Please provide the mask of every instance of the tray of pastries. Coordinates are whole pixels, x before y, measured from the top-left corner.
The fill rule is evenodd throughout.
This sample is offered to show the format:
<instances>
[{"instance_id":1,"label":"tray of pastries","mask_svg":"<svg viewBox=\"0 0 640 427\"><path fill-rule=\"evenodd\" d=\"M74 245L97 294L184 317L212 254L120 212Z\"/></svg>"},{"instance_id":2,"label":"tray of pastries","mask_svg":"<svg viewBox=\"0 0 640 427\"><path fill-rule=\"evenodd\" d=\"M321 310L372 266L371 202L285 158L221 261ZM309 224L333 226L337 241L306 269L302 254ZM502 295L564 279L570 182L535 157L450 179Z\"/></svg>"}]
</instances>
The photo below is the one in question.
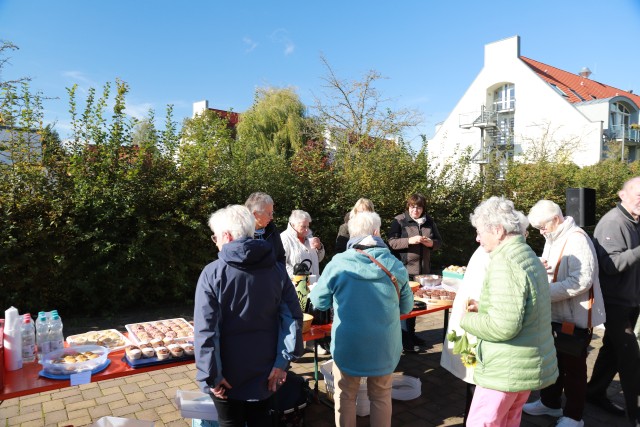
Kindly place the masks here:
<instances>
[{"instance_id":1,"label":"tray of pastries","mask_svg":"<svg viewBox=\"0 0 640 427\"><path fill-rule=\"evenodd\" d=\"M193 340L194 331L192 325L183 318L170 319L130 324L124 325L129 333L129 337L134 344L145 343L150 343L160 341L170 342L177 341L184 341Z\"/></svg>"},{"instance_id":2,"label":"tray of pastries","mask_svg":"<svg viewBox=\"0 0 640 427\"><path fill-rule=\"evenodd\" d=\"M443 289L423 289L418 290L415 295L414 299L419 299L427 303L427 305L451 305L456 296L456 292Z\"/></svg>"},{"instance_id":3,"label":"tray of pastries","mask_svg":"<svg viewBox=\"0 0 640 427\"><path fill-rule=\"evenodd\" d=\"M172 342L168 343L162 342L155 342L152 344L149 342L143 342L137 345L126 346L124 359L127 364L133 368L142 367L185 360L194 359L194 346L192 342L188 341Z\"/></svg>"},{"instance_id":4,"label":"tray of pastries","mask_svg":"<svg viewBox=\"0 0 640 427\"><path fill-rule=\"evenodd\" d=\"M123 349L128 345L132 345L128 338L118 331L114 329L107 329L109 330L90 331L85 333L69 336L66 339L67 343L72 347L84 345L97 345L105 347L111 351L115 351Z\"/></svg>"}]
</instances>

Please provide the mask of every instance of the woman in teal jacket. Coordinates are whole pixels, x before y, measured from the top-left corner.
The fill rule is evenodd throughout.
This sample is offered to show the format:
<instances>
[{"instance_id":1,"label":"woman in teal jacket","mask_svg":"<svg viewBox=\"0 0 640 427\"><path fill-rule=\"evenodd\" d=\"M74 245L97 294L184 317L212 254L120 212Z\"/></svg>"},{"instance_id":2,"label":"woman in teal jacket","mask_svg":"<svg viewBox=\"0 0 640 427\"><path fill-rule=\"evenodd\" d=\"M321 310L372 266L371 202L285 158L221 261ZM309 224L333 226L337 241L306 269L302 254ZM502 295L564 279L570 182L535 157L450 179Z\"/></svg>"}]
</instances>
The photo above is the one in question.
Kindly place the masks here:
<instances>
[{"instance_id":1,"label":"woman in teal jacket","mask_svg":"<svg viewBox=\"0 0 640 427\"><path fill-rule=\"evenodd\" d=\"M462 328L478 338L474 379L477 385L466 425L481 426L519 426L522 407L527 400L531 391L543 388L554 383L558 375L555 350L551 329L551 308L547 275L544 267L536 255L526 243L520 228L520 212L516 211L512 202L501 197L492 197L479 205L471 216L471 222L476 229L480 243L484 250L490 253L490 262L481 292L479 301L469 300L468 311L461 320Z\"/></svg>"},{"instance_id":2,"label":"woman in teal jacket","mask_svg":"<svg viewBox=\"0 0 640 427\"><path fill-rule=\"evenodd\" d=\"M331 353L334 359L333 372L335 388L335 422L338 427L356 427L356 399L361 377L367 377L367 391L371 406L370 420L372 426L390 426L392 410L391 399L392 374L398 364L402 350L400 328L400 315L411 312L413 305L413 295L408 282L408 273L400 261L395 258L379 236L380 218L375 212L362 212L353 216L348 223L350 238L345 252L335 255L327 265L310 295L313 305L320 310L334 309L332 328ZM397 280L397 288L382 269L371 260L369 255L384 266ZM359 253L356 249L361 250L367 254Z\"/></svg>"}]
</instances>

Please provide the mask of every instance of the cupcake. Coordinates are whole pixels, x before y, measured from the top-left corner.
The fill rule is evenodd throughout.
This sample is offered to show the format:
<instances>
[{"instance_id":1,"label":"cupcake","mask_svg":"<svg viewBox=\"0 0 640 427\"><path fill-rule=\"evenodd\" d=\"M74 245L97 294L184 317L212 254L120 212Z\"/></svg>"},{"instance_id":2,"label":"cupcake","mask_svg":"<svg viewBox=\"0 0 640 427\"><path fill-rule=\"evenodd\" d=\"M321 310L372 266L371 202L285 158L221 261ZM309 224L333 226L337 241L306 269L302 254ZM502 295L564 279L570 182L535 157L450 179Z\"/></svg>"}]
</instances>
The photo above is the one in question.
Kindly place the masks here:
<instances>
[{"instance_id":1,"label":"cupcake","mask_svg":"<svg viewBox=\"0 0 640 427\"><path fill-rule=\"evenodd\" d=\"M189 343L184 343L182 346L185 354L189 356L192 356L194 353L194 348L193 344Z\"/></svg>"},{"instance_id":2,"label":"cupcake","mask_svg":"<svg viewBox=\"0 0 640 427\"><path fill-rule=\"evenodd\" d=\"M130 361L131 360L136 360L141 358L142 354L142 353L141 349L135 346L128 346L125 350L126 354Z\"/></svg>"},{"instance_id":3,"label":"cupcake","mask_svg":"<svg viewBox=\"0 0 640 427\"><path fill-rule=\"evenodd\" d=\"M166 345L167 347L174 342L174 338L167 336L165 337L164 337L162 341L165 347Z\"/></svg>"},{"instance_id":4,"label":"cupcake","mask_svg":"<svg viewBox=\"0 0 640 427\"><path fill-rule=\"evenodd\" d=\"M150 358L155 356L155 352L156 353L154 348L150 346L146 346L148 347L141 348L142 356L146 358Z\"/></svg>"},{"instance_id":5,"label":"cupcake","mask_svg":"<svg viewBox=\"0 0 640 427\"><path fill-rule=\"evenodd\" d=\"M171 354L169 350L165 347L161 346L162 347L156 347L155 349L157 358L160 360L165 360L169 358Z\"/></svg>"},{"instance_id":6,"label":"cupcake","mask_svg":"<svg viewBox=\"0 0 640 427\"><path fill-rule=\"evenodd\" d=\"M150 340L150 342L151 346L155 348L163 346L163 342L161 338L154 338Z\"/></svg>"},{"instance_id":7,"label":"cupcake","mask_svg":"<svg viewBox=\"0 0 640 427\"><path fill-rule=\"evenodd\" d=\"M168 347L168 348L170 352L173 357L182 357L184 352L183 348L179 345L177 344L170 344Z\"/></svg>"}]
</instances>

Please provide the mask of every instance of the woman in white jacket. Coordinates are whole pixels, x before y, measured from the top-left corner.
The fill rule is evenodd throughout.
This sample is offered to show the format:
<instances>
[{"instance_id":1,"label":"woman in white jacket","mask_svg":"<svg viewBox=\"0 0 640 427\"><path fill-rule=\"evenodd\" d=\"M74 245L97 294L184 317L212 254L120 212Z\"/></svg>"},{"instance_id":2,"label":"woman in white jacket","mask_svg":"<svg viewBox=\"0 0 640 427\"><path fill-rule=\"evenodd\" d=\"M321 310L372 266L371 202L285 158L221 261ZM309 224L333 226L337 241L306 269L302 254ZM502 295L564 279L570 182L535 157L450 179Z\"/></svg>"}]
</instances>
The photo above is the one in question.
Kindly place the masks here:
<instances>
[{"instance_id":1,"label":"woman in white jacket","mask_svg":"<svg viewBox=\"0 0 640 427\"><path fill-rule=\"evenodd\" d=\"M311 274L319 276L319 263L324 258L325 250L319 238L313 237L309 226L311 219L310 215L306 212L302 210L293 210L290 216L287 229L281 233L281 238L286 256L286 268L289 275L293 277L293 267L307 258L311 263Z\"/></svg>"},{"instance_id":2,"label":"woman in white jacket","mask_svg":"<svg viewBox=\"0 0 640 427\"><path fill-rule=\"evenodd\" d=\"M556 203L548 200L541 200L533 206L529 214L531 225L539 230L546 240L541 260L547 269L549 276L552 307L552 321L560 323L567 322L574 323L576 328L588 328L602 324L605 320L605 310L598 275L598 263L594 247L589 236L577 225L571 216L564 217L560 208ZM586 397L587 379L587 368L586 361L589 342L585 344L581 357L575 357L557 351L559 374L556 384L540 390L540 400L524 405L523 411L531 415L548 415L560 417L557 426L584 426L582 416ZM593 288L593 305L591 309L591 325L588 324L588 313L591 291ZM564 389L566 399L565 409L561 410L561 397Z\"/></svg>"}]
</instances>

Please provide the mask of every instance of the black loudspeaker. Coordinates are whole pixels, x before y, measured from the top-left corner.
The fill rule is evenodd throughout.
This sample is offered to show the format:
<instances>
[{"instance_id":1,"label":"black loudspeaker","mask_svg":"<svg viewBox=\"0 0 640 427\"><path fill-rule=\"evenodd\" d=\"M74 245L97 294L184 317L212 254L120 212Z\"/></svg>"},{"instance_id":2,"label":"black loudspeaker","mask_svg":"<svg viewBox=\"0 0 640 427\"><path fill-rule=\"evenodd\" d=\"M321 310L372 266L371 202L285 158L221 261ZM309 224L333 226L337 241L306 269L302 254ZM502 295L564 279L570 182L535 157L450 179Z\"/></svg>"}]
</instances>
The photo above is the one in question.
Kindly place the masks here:
<instances>
[{"instance_id":1,"label":"black loudspeaker","mask_svg":"<svg viewBox=\"0 0 640 427\"><path fill-rule=\"evenodd\" d=\"M566 188L566 210L565 215L573 217L576 223L579 227L583 227L595 225L595 206L596 200L595 195L595 189L589 188Z\"/></svg>"}]
</instances>

